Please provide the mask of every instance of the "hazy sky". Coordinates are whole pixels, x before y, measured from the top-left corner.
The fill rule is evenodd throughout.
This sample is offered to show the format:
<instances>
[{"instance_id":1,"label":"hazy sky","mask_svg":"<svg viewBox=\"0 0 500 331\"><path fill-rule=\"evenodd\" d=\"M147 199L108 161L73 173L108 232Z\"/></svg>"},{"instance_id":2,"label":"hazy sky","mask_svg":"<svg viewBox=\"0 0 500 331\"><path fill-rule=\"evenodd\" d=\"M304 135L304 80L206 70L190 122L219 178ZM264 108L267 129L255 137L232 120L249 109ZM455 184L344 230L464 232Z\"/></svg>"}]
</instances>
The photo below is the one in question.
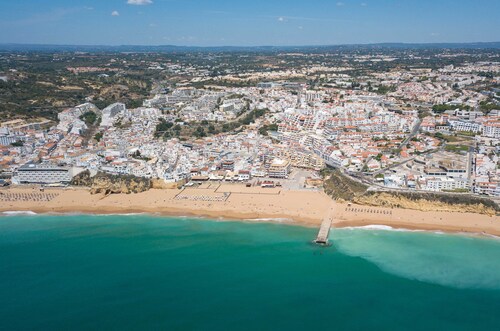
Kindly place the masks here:
<instances>
[{"instance_id":1,"label":"hazy sky","mask_svg":"<svg viewBox=\"0 0 500 331\"><path fill-rule=\"evenodd\" d=\"M128 44L147 45L198 45L202 46L233 45L304 45L391 42L457 42L500 41L500 0L368 0L364 1L302 0L83 0L0 0L0 43L82 44L93 45L99 44L114 45Z\"/></svg>"}]
</instances>

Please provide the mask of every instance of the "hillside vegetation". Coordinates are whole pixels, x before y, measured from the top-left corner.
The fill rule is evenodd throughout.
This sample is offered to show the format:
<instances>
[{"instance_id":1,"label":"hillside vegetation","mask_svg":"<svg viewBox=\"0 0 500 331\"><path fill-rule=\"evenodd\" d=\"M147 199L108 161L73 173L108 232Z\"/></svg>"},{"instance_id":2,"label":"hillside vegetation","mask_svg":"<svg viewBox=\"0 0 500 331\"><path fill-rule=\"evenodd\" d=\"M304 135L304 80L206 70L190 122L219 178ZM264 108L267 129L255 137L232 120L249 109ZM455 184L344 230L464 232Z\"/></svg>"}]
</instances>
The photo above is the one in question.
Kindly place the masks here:
<instances>
[{"instance_id":1,"label":"hillside vegetation","mask_svg":"<svg viewBox=\"0 0 500 331\"><path fill-rule=\"evenodd\" d=\"M327 194L336 200L340 200L350 201L362 195L366 192L368 187L365 185L349 178L341 173L339 170L330 170L326 169L322 172L324 179L324 189Z\"/></svg>"},{"instance_id":2,"label":"hillside vegetation","mask_svg":"<svg viewBox=\"0 0 500 331\"><path fill-rule=\"evenodd\" d=\"M482 214L493 215L500 214L500 208L496 203L491 200L464 194L458 194L423 192L380 191L369 191L367 186L352 179L344 175L338 170L325 169L322 174L324 178L324 189L327 194L335 200L348 201L363 205L393 208L398 208L411 209L425 211L446 211L478 213Z\"/></svg>"}]
</instances>

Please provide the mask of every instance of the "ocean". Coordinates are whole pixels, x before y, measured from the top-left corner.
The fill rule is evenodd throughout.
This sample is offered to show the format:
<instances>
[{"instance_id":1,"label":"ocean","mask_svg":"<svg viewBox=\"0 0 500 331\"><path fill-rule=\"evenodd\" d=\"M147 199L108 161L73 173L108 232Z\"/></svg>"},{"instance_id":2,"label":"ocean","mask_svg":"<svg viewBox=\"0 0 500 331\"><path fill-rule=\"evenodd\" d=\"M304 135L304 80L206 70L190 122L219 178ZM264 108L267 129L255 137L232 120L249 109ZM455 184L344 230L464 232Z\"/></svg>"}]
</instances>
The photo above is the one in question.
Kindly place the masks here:
<instances>
[{"instance_id":1,"label":"ocean","mask_svg":"<svg viewBox=\"0 0 500 331\"><path fill-rule=\"evenodd\" d=\"M500 239L425 232L397 231L383 227L334 229L330 235L333 246L322 248L311 243L318 229L276 223L238 222L162 217L147 215L32 215L12 214L0 218L0 330L307 330L314 329L337 330L500 330Z\"/></svg>"}]
</instances>

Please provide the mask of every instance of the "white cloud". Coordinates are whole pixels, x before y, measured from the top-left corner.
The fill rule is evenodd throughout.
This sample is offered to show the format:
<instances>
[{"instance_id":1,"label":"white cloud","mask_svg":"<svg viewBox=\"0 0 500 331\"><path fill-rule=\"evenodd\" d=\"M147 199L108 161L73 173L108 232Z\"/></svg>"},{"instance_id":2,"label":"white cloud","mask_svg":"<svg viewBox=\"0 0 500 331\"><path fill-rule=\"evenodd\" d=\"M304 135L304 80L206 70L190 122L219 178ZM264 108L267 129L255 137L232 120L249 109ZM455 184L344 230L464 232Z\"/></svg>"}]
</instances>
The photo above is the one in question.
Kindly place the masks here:
<instances>
[{"instance_id":1,"label":"white cloud","mask_svg":"<svg viewBox=\"0 0 500 331\"><path fill-rule=\"evenodd\" d=\"M127 3L127 4L134 5L148 5L153 3L153 1L151 0L128 0Z\"/></svg>"},{"instance_id":2,"label":"white cloud","mask_svg":"<svg viewBox=\"0 0 500 331\"><path fill-rule=\"evenodd\" d=\"M280 22L284 22L285 18L284 20L284 17L278 17L278 21Z\"/></svg>"},{"instance_id":3,"label":"white cloud","mask_svg":"<svg viewBox=\"0 0 500 331\"><path fill-rule=\"evenodd\" d=\"M112 12L111 15L112 16L119 16L120 15L118 11L117 12L116 10Z\"/></svg>"},{"instance_id":4,"label":"white cloud","mask_svg":"<svg viewBox=\"0 0 500 331\"><path fill-rule=\"evenodd\" d=\"M300 30L303 30L303 26L298 26L299 31Z\"/></svg>"}]
</instances>

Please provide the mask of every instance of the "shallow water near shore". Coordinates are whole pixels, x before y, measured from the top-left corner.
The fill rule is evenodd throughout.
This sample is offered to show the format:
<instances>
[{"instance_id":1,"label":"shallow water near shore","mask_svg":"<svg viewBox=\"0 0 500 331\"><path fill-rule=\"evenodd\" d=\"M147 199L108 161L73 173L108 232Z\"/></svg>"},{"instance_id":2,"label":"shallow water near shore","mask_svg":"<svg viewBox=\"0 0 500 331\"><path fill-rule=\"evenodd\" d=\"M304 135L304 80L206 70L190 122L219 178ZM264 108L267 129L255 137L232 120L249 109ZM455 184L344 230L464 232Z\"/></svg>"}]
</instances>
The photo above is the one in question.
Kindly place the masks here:
<instances>
[{"instance_id":1,"label":"shallow water near shore","mask_svg":"<svg viewBox=\"0 0 500 331\"><path fill-rule=\"evenodd\" d=\"M330 236L334 245L324 248L310 244L318 229L271 223L212 221L189 218L170 218L145 215L12 215L0 218L0 329L60 329L83 330L93 329L242 330L300 330L316 328L343 330L424 330L440 328L454 330L497 330L500 322L500 240L448 234L358 228L333 230Z\"/></svg>"}]
</instances>

